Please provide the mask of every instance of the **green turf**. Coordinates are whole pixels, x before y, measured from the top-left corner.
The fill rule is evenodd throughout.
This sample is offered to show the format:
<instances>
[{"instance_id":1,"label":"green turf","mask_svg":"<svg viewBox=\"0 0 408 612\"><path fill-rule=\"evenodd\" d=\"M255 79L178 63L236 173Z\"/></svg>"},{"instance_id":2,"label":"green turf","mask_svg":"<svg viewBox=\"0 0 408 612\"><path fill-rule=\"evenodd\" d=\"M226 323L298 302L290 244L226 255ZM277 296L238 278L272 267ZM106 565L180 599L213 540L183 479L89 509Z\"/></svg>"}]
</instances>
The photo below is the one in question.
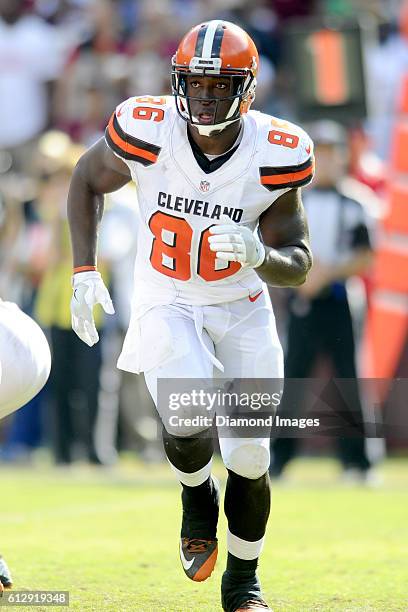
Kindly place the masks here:
<instances>
[{"instance_id":1,"label":"green turf","mask_svg":"<svg viewBox=\"0 0 408 612\"><path fill-rule=\"evenodd\" d=\"M178 561L179 492L167 465L147 466L125 461L120 468L109 473L79 467L71 471L58 471L39 466L34 470L0 468L1 530L0 547L12 570L16 589L53 589L70 590L72 611L213 612L219 610L219 584L225 560L225 520L222 516L219 535L221 547L218 565L211 579L202 584L191 583L185 578ZM309 460L294 463L289 483L274 486L271 519L260 571L266 597L275 611L378 611L387 612L408 610L408 460L389 461L383 466L384 484L379 489L347 488L337 484L336 463ZM68 608L37 607L33 610L63 610ZM215 470L223 477L223 469L218 465Z\"/></svg>"}]
</instances>

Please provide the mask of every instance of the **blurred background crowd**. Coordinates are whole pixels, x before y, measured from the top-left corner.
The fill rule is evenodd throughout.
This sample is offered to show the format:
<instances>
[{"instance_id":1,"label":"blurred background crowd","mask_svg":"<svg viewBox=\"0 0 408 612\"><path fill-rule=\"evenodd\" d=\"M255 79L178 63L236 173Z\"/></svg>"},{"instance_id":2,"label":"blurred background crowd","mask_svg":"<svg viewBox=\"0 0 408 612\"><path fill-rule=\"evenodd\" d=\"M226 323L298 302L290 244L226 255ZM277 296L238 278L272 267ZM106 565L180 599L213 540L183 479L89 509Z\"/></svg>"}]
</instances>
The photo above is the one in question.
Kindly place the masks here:
<instances>
[{"instance_id":1,"label":"blurred background crowd","mask_svg":"<svg viewBox=\"0 0 408 612\"><path fill-rule=\"evenodd\" d=\"M405 179L408 167L408 5L400 0L139 0L0 0L0 298L13 301L38 321L48 335L53 355L52 375L46 387L32 402L0 424L0 461L30 461L38 450L49 449L56 464L65 465L77 460L111 466L122 450L136 451L146 462L162 459L154 411L142 378L116 370L116 361L128 322L138 219L134 187L130 185L107 198L99 245L99 268L109 284L116 309L115 317L96 316L102 341L90 349L70 330L71 256L65 207L70 175L80 154L100 137L115 106L129 96L170 93L170 60L181 37L190 27L203 20L222 18L238 23L255 39L261 58L255 108L309 127L318 149L317 191L341 190L340 205L347 213L324 219L325 199L310 202L312 243L317 265L315 274L301 295L283 290L273 292L280 335L287 351L300 332L289 332L326 299L347 300L352 315L353 337L347 347L356 368L337 369L343 377L361 376L385 379L407 375L408 261L408 192ZM363 109L347 104L346 97L330 100L333 90L314 97L314 115L298 90L296 45L314 30L332 32L350 25L360 28L363 69L349 81L364 98ZM324 73L328 48L335 57L335 39L313 38L314 60ZM318 360L309 373L291 370L293 376L331 374L330 366ZM389 453L407 448L407 438L385 440ZM355 266L338 268L344 253L362 255ZM329 348L336 372L341 348L335 337ZM318 345L319 328L309 328L309 343ZM381 388L376 403L381 407L388 391L386 382ZM335 251L324 244L325 232L332 246L338 238ZM310 446L310 452L321 452L319 444ZM359 58L351 56L352 67Z\"/></svg>"}]
</instances>

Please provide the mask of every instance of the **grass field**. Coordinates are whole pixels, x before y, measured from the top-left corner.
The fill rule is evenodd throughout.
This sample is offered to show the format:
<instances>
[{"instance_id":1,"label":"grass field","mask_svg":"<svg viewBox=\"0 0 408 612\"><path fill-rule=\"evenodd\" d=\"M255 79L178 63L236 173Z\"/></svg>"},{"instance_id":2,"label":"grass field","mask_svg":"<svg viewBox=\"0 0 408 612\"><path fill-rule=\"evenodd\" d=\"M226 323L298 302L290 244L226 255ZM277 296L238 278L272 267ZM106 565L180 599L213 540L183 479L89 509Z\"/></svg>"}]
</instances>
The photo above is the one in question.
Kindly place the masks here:
<instances>
[{"instance_id":1,"label":"grass field","mask_svg":"<svg viewBox=\"0 0 408 612\"><path fill-rule=\"evenodd\" d=\"M220 555L216 571L206 583L196 585L185 578L178 561L179 490L167 465L146 466L125 460L118 469L107 473L80 466L69 472L39 466L36 470L0 468L1 528L0 549L8 561L13 574L16 589L58 589L70 591L70 611L213 612L219 610L219 584L225 561L225 520L222 516L219 533ZM308 460L295 462L290 473L290 483L274 486L272 515L260 570L265 596L275 611L342 611L408 611L408 460L389 460L381 470L385 483L378 489L346 488L336 483L337 465L329 461ZM35 610L65 610L60 607L36 607ZM216 471L223 480L224 470L217 464Z\"/></svg>"}]
</instances>

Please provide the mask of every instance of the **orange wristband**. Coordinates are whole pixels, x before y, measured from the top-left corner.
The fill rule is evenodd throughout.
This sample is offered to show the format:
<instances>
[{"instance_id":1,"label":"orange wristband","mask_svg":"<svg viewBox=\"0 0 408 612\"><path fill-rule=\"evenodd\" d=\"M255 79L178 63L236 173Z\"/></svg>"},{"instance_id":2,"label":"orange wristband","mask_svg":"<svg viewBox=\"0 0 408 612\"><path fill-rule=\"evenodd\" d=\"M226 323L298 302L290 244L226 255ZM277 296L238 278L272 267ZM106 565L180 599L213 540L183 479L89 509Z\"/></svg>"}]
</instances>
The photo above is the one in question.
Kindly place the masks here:
<instances>
[{"instance_id":1,"label":"orange wristband","mask_svg":"<svg viewBox=\"0 0 408 612\"><path fill-rule=\"evenodd\" d=\"M96 266L86 265L84 266L80 266L73 269L73 272L74 274L79 272L92 271L96 271L97 269L97 267Z\"/></svg>"}]
</instances>

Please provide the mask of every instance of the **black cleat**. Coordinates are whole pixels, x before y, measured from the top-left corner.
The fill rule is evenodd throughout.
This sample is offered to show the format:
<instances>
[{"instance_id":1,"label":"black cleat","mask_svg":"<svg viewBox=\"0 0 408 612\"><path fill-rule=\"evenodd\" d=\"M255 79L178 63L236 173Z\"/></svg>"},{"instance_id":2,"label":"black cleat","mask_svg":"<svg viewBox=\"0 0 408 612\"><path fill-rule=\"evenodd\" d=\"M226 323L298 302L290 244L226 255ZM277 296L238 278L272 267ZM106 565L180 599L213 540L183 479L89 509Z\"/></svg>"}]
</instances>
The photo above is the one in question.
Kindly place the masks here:
<instances>
[{"instance_id":1,"label":"black cleat","mask_svg":"<svg viewBox=\"0 0 408 612\"><path fill-rule=\"evenodd\" d=\"M262 597L260 582L256 574L250 575L246 572L236 572L232 573L226 569L222 577L221 590L221 599L222 607L225 612L271 612L271 609Z\"/></svg>"},{"instance_id":2,"label":"black cleat","mask_svg":"<svg viewBox=\"0 0 408 612\"><path fill-rule=\"evenodd\" d=\"M192 581L204 581L211 575L217 559L218 545L216 534L219 510L219 483L211 476L211 482L204 483L197 488L183 487L182 497L183 509L183 514L180 543L180 559L185 573Z\"/></svg>"}]
</instances>

